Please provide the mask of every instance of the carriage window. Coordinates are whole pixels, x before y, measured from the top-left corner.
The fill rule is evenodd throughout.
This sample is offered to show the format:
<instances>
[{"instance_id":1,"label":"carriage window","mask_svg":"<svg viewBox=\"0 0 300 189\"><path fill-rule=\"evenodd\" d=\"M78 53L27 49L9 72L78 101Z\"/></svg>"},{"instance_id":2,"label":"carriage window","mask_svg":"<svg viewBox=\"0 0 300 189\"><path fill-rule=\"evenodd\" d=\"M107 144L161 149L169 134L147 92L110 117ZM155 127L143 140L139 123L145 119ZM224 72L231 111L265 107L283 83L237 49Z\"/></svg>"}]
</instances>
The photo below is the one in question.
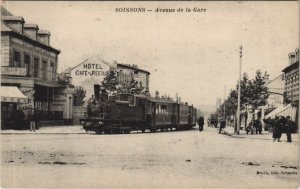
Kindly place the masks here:
<instances>
[{"instance_id":1,"label":"carriage window","mask_svg":"<svg viewBox=\"0 0 300 189\"><path fill-rule=\"evenodd\" d=\"M166 105L161 105L161 110L162 114L166 114Z\"/></svg>"},{"instance_id":2,"label":"carriage window","mask_svg":"<svg viewBox=\"0 0 300 189\"><path fill-rule=\"evenodd\" d=\"M134 105L134 97L133 96L129 96L128 99L128 101L130 105Z\"/></svg>"},{"instance_id":3,"label":"carriage window","mask_svg":"<svg viewBox=\"0 0 300 189\"><path fill-rule=\"evenodd\" d=\"M135 104L135 99L133 95L129 94L120 94L115 97L115 101L118 103L129 104L130 106L134 106Z\"/></svg>"}]
</instances>

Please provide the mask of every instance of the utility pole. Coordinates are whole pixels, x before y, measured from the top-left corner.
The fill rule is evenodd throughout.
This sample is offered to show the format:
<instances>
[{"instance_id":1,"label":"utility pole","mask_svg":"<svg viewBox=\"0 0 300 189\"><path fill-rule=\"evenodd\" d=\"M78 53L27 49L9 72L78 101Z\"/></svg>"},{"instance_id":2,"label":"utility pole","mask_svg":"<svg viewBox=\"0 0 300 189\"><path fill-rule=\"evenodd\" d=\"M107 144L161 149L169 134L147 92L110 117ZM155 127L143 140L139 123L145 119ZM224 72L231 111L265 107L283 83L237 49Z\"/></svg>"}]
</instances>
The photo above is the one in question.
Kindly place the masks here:
<instances>
[{"instance_id":1,"label":"utility pole","mask_svg":"<svg viewBox=\"0 0 300 189\"><path fill-rule=\"evenodd\" d=\"M226 98L225 100L226 96L226 84L225 82L224 95L224 117L226 121L226 112L225 114L226 110Z\"/></svg>"},{"instance_id":2,"label":"utility pole","mask_svg":"<svg viewBox=\"0 0 300 189\"><path fill-rule=\"evenodd\" d=\"M237 117L237 125L236 134L240 135L239 134L240 124L240 106L241 90L241 75L242 59L242 44L240 47L240 55L239 70L239 75L238 90L238 102Z\"/></svg>"}]
</instances>

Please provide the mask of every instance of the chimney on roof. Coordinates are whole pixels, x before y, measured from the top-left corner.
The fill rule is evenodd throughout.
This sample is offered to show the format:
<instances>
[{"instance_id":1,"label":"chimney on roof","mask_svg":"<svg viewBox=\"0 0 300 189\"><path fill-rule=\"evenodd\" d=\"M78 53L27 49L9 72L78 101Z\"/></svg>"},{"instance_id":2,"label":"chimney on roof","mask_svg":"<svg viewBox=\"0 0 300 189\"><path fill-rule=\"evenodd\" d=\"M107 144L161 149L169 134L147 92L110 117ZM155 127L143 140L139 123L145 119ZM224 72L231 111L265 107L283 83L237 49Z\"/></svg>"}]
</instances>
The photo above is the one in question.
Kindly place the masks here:
<instances>
[{"instance_id":1,"label":"chimney on roof","mask_svg":"<svg viewBox=\"0 0 300 189\"><path fill-rule=\"evenodd\" d=\"M294 52L292 52L288 54L289 60L289 65L290 65L296 62L296 53Z\"/></svg>"},{"instance_id":2,"label":"chimney on roof","mask_svg":"<svg viewBox=\"0 0 300 189\"><path fill-rule=\"evenodd\" d=\"M299 52L299 48L296 48L295 53L296 54L295 61L299 61L299 56L300 58Z\"/></svg>"},{"instance_id":3,"label":"chimney on roof","mask_svg":"<svg viewBox=\"0 0 300 189\"><path fill-rule=\"evenodd\" d=\"M38 25L34 24L29 24L25 23L24 26L24 33L25 33L31 37L32 39L37 40L37 35L38 29L39 31Z\"/></svg>"},{"instance_id":4,"label":"chimney on roof","mask_svg":"<svg viewBox=\"0 0 300 189\"><path fill-rule=\"evenodd\" d=\"M266 71L263 77L263 82L266 83L269 81L269 75Z\"/></svg>"},{"instance_id":5,"label":"chimney on roof","mask_svg":"<svg viewBox=\"0 0 300 189\"><path fill-rule=\"evenodd\" d=\"M38 30L37 40L42 43L48 45L50 45L50 37L51 35L49 31L43 30Z\"/></svg>"},{"instance_id":6,"label":"chimney on roof","mask_svg":"<svg viewBox=\"0 0 300 189\"><path fill-rule=\"evenodd\" d=\"M23 27L25 22L23 18L24 17L18 16L1 16L1 20L4 21L4 22L7 26L20 33L23 34Z\"/></svg>"}]
</instances>

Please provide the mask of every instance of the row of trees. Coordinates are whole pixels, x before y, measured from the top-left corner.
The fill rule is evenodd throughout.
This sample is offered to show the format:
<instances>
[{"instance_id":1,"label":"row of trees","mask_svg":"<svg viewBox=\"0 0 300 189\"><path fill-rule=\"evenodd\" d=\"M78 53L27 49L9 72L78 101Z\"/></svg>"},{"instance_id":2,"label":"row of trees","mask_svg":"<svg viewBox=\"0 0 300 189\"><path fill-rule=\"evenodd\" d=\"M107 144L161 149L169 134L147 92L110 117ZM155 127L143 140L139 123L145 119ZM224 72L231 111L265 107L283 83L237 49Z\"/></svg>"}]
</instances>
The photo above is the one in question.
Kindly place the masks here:
<instances>
[{"instance_id":1,"label":"row of trees","mask_svg":"<svg viewBox=\"0 0 300 189\"><path fill-rule=\"evenodd\" d=\"M148 92L141 81L139 82L134 79L133 75L130 76L130 81L128 82L119 82L118 75L118 74L115 69L111 68L106 76L101 83L101 87L106 91L113 94L116 93L125 93L142 94L151 97L149 91ZM180 100L180 96L179 98L177 94L176 96L176 100L168 95L165 94L160 96L160 95L159 91L155 91L155 96L152 98L164 101L175 102L179 102Z\"/></svg>"},{"instance_id":2,"label":"row of trees","mask_svg":"<svg viewBox=\"0 0 300 189\"><path fill-rule=\"evenodd\" d=\"M125 82L120 82L117 71L115 69L111 68L108 73L104 78L101 83L101 90L105 90L107 92L111 94L124 93L140 94L145 95L151 97L149 91L148 92L141 81L139 82L134 79L133 75L129 76L129 81ZM82 87L76 87L75 90L74 101L74 105L79 106L84 104L84 100L86 92ZM176 93L176 99L173 98L168 95L161 95L160 97L159 91L155 91L155 96L152 98L157 99L164 101L175 102L180 102L181 98Z\"/></svg>"},{"instance_id":3,"label":"row of trees","mask_svg":"<svg viewBox=\"0 0 300 189\"><path fill-rule=\"evenodd\" d=\"M241 110L245 110L246 107L251 109L253 111L259 107L259 106L263 106L267 104L267 100L269 96L269 92L267 86L265 85L261 70L256 70L256 74L254 79L249 79L248 74L244 73L241 80L241 99L240 104ZM224 104L225 106L225 117L233 115L235 115L237 111L238 101L238 84L237 82L236 88L231 90L228 97L227 98L223 104L217 109L216 114L224 116Z\"/></svg>"}]
</instances>

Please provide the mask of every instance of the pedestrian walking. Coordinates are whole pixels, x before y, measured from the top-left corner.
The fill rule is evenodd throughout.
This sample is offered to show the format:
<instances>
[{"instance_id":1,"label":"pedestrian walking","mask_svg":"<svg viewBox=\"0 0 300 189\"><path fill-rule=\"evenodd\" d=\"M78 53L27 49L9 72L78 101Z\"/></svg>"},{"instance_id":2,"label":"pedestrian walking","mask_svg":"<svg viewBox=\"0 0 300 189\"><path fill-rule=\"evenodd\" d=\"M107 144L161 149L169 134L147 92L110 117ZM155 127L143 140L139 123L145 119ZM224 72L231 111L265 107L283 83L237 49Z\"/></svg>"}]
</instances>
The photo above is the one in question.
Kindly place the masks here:
<instances>
[{"instance_id":1,"label":"pedestrian walking","mask_svg":"<svg viewBox=\"0 0 300 189\"><path fill-rule=\"evenodd\" d=\"M203 131L204 122L204 118L203 117L199 117L199 119L197 121L199 126L199 130L200 132Z\"/></svg>"},{"instance_id":2,"label":"pedestrian walking","mask_svg":"<svg viewBox=\"0 0 300 189\"><path fill-rule=\"evenodd\" d=\"M259 120L254 120L254 125L256 132L254 133L258 134L261 134L262 130L262 125Z\"/></svg>"},{"instance_id":3,"label":"pedestrian walking","mask_svg":"<svg viewBox=\"0 0 300 189\"><path fill-rule=\"evenodd\" d=\"M282 142L280 140L282 134L283 126L283 119L278 117L276 117L273 123L273 141L274 143L277 139L278 142Z\"/></svg>"},{"instance_id":4,"label":"pedestrian walking","mask_svg":"<svg viewBox=\"0 0 300 189\"><path fill-rule=\"evenodd\" d=\"M31 109L29 113L30 128L30 132L31 131L35 132L36 128L37 121L35 120L37 120L36 113L34 110L35 109Z\"/></svg>"},{"instance_id":5,"label":"pedestrian walking","mask_svg":"<svg viewBox=\"0 0 300 189\"><path fill-rule=\"evenodd\" d=\"M221 118L220 122L219 133L220 135L221 133L221 132L226 126L226 122L225 118Z\"/></svg>"},{"instance_id":6,"label":"pedestrian walking","mask_svg":"<svg viewBox=\"0 0 300 189\"><path fill-rule=\"evenodd\" d=\"M286 117L287 121L285 125L285 129L287 137L287 142L292 142L292 139L291 135L293 123L290 116L288 116Z\"/></svg>"},{"instance_id":7,"label":"pedestrian walking","mask_svg":"<svg viewBox=\"0 0 300 189\"><path fill-rule=\"evenodd\" d=\"M248 135L249 132L253 133L251 132L252 130L252 121L251 121L246 129L246 134Z\"/></svg>"}]
</instances>

